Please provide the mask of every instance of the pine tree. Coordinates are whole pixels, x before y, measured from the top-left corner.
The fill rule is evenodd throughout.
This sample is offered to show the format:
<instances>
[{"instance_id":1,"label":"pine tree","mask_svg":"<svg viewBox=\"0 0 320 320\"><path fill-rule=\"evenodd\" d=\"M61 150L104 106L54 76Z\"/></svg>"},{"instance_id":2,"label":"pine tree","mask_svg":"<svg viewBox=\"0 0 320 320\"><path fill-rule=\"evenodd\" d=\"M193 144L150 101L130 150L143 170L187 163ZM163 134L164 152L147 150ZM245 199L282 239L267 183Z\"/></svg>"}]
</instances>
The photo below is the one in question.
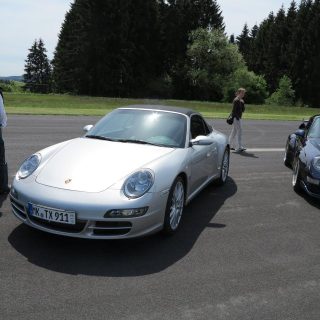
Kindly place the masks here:
<instances>
[{"instance_id":1,"label":"pine tree","mask_svg":"<svg viewBox=\"0 0 320 320\"><path fill-rule=\"evenodd\" d=\"M132 45L128 39L128 32L130 24L130 1L120 0L111 0L107 1L99 0L90 1L91 11L91 18L89 21L88 40L89 46L88 55L89 63L86 72L89 78L87 86L87 90L89 95L123 97L127 96L128 92L127 84L132 73L130 64L128 58L132 51Z\"/></svg>"},{"instance_id":2,"label":"pine tree","mask_svg":"<svg viewBox=\"0 0 320 320\"><path fill-rule=\"evenodd\" d=\"M255 72L258 70L257 63L259 48L257 48L256 43L256 39L258 35L259 29L260 28L256 25L254 25L250 32L249 38L250 36L250 41L249 52L247 52L246 62L249 70Z\"/></svg>"},{"instance_id":3,"label":"pine tree","mask_svg":"<svg viewBox=\"0 0 320 320\"><path fill-rule=\"evenodd\" d=\"M222 12L219 5L218 5L217 1L209 0L198 0L194 1L191 1L190 11L191 15L189 16L194 16L194 23L193 30L196 28L208 28L209 30L216 29L224 31L225 27L222 15Z\"/></svg>"},{"instance_id":4,"label":"pine tree","mask_svg":"<svg viewBox=\"0 0 320 320\"><path fill-rule=\"evenodd\" d=\"M242 54L246 62L248 62L251 49L251 43L250 32L247 23L245 23L241 34L236 38L240 53Z\"/></svg>"},{"instance_id":5,"label":"pine tree","mask_svg":"<svg viewBox=\"0 0 320 320\"><path fill-rule=\"evenodd\" d=\"M287 67L287 71L286 73L292 80L294 75L293 70L295 67L293 63L295 56L295 52L296 50L294 42L294 37L296 30L297 8L296 2L292 1L289 8L287 12L286 21L286 27L287 39L285 45L285 49L286 55L285 53L284 59L286 59Z\"/></svg>"},{"instance_id":6,"label":"pine tree","mask_svg":"<svg viewBox=\"0 0 320 320\"><path fill-rule=\"evenodd\" d=\"M251 30L250 34L250 38L254 40L256 39L259 29L259 27L255 24Z\"/></svg>"},{"instance_id":7,"label":"pine tree","mask_svg":"<svg viewBox=\"0 0 320 320\"><path fill-rule=\"evenodd\" d=\"M270 39L269 44L267 55L267 65L265 76L268 82L270 91L273 92L277 88L279 81L283 76L287 74L288 67L287 52L287 45L288 37L286 25L286 14L283 5L275 17L274 21L271 27L272 35Z\"/></svg>"},{"instance_id":8,"label":"pine tree","mask_svg":"<svg viewBox=\"0 0 320 320\"><path fill-rule=\"evenodd\" d=\"M158 4L156 0L143 1L125 0L76 0L67 14L59 36L59 40L54 57L54 76L57 90L82 94L109 96L142 96L147 94L147 86L151 79L158 76L162 69L161 55L158 49L160 45L160 33Z\"/></svg>"},{"instance_id":9,"label":"pine tree","mask_svg":"<svg viewBox=\"0 0 320 320\"><path fill-rule=\"evenodd\" d=\"M253 48L256 48L255 55L255 61L254 65L250 66L250 69L256 73L265 76L266 80L269 86L269 80L268 76L270 75L270 53L269 55L270 49L270 44L272 40L273 35L274 15L271 11L267 19L263 20L259 27L256 37L253 43Z\"/></svg>"},{"instance_id":10,"label":"pine tree","mask_svg":"<svg viewBox=\"0 0 320 320\"><path fill-rule=\"evenodd\" d=\"M235 38L234 34L231 34L229 38L229 43L234 44L235 44Z\"/></svg>"},{"instance_id":11,"label":"pine tree","mask_svg":"<svg viewBox=\"0 0 320 320\"><path fill-rule=\"evenodd\" d=\"M168 79L176 84L177 92L186 95L188 85L185 72L186 53L189 42L189 35L191 31L201 26L207 29L216 29L224 30L224 26L220 8L215 0L147 0L75 0L66 16L59 35L59 41L53 58L55 89L60 92L70 92L80 94L116 96L135 96L140 97L149 95L151 85L159 79Z\"/></svg>"},{"instance_id":12,"label":"pine tree","mask_svg":"<svg viewBox=\"0 0 320 320\"><path fill-rule=\"evenodd\" d=\"M71 6L64 19L58 39L58 43L54 54L54 58L52 62L53 66L53 71L54 89L58 92L65 93L67 92L76 94L80 93L84 94L88 94L89 92L86 84L91 80L87 72L89 65L89 61L90 39L89 35L91 15L89 2L86 0L76 0Z\"/></svg>"},{"instance_id":13,"label":"pine tree","mask_svg":"<svg viewBox=\"0 0 320 320\"><path fill-rule=\"evenodd\" d=\"M35 40L32 46L29 50L29 53L27 57L25 67L24 82L26 83L25 88L27 90L38 93L46 93L50 92L51 88L51 68L50 63L46 54L46 49L42 40L42 39Z\"/></svg>"},{"instance_id":14,"label":"pine tree","mask_svg":"<svg viewBox=\"0 0 320 320\"><path fill-rule=\"evenodd\" d=\"M311 0L301 1L298 9L292 43L292 48L294 48L292 63L292 72L291 76L293 81L294 88L296 92L296 97L309 105L311 101L310 96L314 94L311 89L312 85L312 79L311 75L312 71L317 66L312 63L311 57L316 53L314 49L316 45L315 41L319 41L316 36L314 39L314 30L317 30L320 22L318 18L313 17L312 10L313 4ZM318 23L313 31L312 26L313 23Z\"/></svg>"},{"instance_id":15,"label":"pine tree","mask_svg":"<svg viewBox=\"0 0 320 320\"><path fill-rule=\"evenodd\" d=\"M158 1L131 0L129 6L130 20L127 35L128 52L123 54L130 68L126 85L127 89L127 96L140 97L148 94L149 83L154 79L161 75L163 66L163 59L160 49L161 45L159 8L157 2Z\"/></svg>"},{"instance_id":16,"label":"pine tree","mask_svg":"<svg viewBox=\"0 0 320 320\"><path fill-rule=\"evenodd\" d=\"M311 37L312 49L309 56L310 62L308 65L311 68L309 69L310 73L308 93L308 102L311 106L316 107L320 107L320 77L319 73L320 67L320 63L319 59L320 53L320 32L319 28L320 22L320 0L315 0L312 7L312 19L311 19L308 32L309 32Z\"/></svg>"},{"instance_id":17,"label":"pine tree","mask_svg":"<svg viewBox=\"0 0 320 320\"><path fill-rule=\"evenodd\" d=\"M250 54L246 56L246 61L250 69L261 75L264 75L267 81L269 91L274 92L277 88L280 79L287 75L292 81L292 85L296 95L296 99L305 104L319 107L320 95L320 76L318 71L320 68L320 31L319 27L320 23L320 0L302 0L297 9L296 1L292 1L287 13L282 6L275 17L272 12L268 18L263 21L258 28L255 39L251 33L250 37L253 43L250 50Z\"/></svg>"}]
</instances>

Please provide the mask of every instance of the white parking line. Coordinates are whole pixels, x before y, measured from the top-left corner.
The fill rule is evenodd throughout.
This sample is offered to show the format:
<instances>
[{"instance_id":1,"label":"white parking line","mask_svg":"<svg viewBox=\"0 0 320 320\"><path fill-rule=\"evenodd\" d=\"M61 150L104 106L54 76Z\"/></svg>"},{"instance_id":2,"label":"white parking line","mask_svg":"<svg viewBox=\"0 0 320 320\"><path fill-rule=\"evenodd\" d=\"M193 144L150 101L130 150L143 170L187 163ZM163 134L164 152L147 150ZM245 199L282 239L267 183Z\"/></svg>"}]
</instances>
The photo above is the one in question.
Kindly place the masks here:
<instances>
[{"instance_id":1,"label":"white parking line","mask_svg":"<svg viewBox=\"0 0 320 320\"><path fill-rule=\"evenodd\" d=\"M283 152L286 150L283 148L249 148L245 151L248 152Z\"/></svg>"}]
</instances>

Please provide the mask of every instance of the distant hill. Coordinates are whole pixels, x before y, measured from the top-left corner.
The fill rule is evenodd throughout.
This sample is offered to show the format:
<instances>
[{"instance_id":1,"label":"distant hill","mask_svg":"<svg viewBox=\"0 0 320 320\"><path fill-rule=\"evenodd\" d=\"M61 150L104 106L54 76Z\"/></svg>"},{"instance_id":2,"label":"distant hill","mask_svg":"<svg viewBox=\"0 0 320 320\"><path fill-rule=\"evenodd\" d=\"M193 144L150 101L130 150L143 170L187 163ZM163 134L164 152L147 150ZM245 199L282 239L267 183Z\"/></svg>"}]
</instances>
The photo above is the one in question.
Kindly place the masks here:
<instances>
[{"instance_id":1,"label":"distant hill","mask_svg":"<svg viewBox=\"0 0 320 320\"><path fill-rule=\"evenodd\" d=\"M10 76L6 77L0 77L0 80L15 81L21 81L19 82L23 81L23 76Z\"/></svg>"}]
</instances>

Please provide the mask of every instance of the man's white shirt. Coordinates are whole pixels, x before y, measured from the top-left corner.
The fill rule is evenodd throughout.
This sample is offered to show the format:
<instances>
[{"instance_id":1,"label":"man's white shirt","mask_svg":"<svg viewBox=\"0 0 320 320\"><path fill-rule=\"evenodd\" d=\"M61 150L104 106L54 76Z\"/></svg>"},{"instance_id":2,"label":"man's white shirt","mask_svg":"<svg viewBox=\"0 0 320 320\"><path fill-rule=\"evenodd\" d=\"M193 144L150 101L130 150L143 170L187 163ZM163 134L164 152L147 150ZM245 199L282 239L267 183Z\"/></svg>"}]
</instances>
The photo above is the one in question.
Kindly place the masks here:
<instances>
[{"instance_id":1,"label":"man's white shirt","mask_svg":"<svg viewBox=\"0 0 320 320\"><path fill-rule=\"evenodd\" d=\"M6 127L7 123L7 117L4 106L4 104L1 94L0 96L0 127Z\"/></svg>"}]
</instances>

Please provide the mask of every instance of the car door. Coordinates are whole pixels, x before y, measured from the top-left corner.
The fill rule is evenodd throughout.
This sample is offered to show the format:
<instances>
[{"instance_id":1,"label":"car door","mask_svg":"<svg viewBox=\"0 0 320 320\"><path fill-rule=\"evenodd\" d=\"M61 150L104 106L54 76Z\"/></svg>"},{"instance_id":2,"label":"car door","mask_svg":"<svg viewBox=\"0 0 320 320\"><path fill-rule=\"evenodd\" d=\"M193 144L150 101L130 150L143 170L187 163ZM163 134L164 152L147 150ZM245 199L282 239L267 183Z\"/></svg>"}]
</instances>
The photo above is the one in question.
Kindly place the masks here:
<instances>
[{"instance_id":1,"label":"car door","mask_svg":"<svg viewBox=\"0 0 320 320\"><path fill-rule=\"evenodd\" d=\"M217 143L213 142L212 144L204 146L205 145L196 145L190 146L190 152L191 154L190 159L191 175L189 180L190 192L191 194L195 191L204 183L217 172ZM195 114L191 116L190 125L190 139L194 139L198 136L210 136L210 130L206 123L200 115Z\"/></svg>"}]
</instances>

